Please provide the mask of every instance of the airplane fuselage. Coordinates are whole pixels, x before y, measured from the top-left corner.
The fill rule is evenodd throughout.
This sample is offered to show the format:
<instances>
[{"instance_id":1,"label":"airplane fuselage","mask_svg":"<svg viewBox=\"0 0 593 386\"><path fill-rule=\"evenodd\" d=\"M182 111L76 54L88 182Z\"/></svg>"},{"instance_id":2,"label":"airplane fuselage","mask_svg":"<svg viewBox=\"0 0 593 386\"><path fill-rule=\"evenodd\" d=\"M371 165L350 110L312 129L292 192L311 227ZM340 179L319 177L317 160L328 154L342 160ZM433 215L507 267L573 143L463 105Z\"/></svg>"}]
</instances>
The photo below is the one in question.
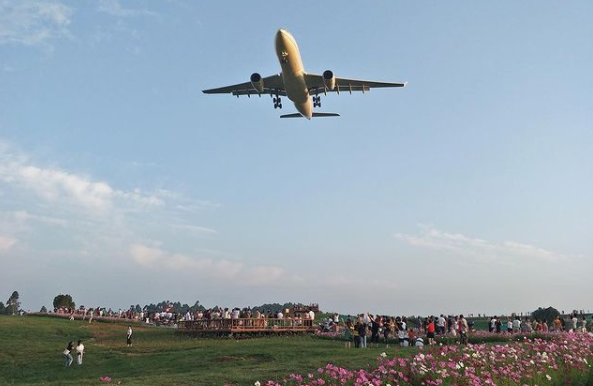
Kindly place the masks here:
<instances>
[{"instance_id":1,"label":"airplane fuselage","mask_svg":"<svg viewBox=\"0 0 593 386\"><path fill-rule=\"evenodd\" d=\"M305 73L299 49L295 39L288 31L281 29L277 33L275 39L275 47L277 55L282 71L281 75L283 80L287 97L293 102L296 108L305 118L309 119L312 117L313 107L304 75Z\"/></svg>"}]
</instances>

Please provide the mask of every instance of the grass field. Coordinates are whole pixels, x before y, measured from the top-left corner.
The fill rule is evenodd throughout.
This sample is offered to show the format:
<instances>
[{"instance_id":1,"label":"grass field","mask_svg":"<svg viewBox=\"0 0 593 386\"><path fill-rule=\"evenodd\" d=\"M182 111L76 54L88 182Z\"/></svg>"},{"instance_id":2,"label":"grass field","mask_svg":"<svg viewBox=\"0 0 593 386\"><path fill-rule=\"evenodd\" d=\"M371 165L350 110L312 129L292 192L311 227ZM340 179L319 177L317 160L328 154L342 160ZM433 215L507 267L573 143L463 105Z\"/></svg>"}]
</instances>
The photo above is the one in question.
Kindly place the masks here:
<instances>
[{"instance_id":1,"label":"grass field","mask_svg":"<svg viewBox=\"0 0 593 386\"><path fill-rule=\"evenodd\" d=\"M351 368L365 368L376 365L376 358L384 351L392 352L397 349L398 355L407 356L416 351L412 348L370 348L365 350L345 349L342 342L312 338L308 336L284 337L271 337L237 340L228 338L216 339L196 339L177 335L170 328L134 327L134 346L127 349L125 339L127 324L92 323L45 317L28 317L0 316L0 385L97 385L105 384L98 379L102 376L110 376L113 380L111 384L134 385L220 385L227 383L252 386L254 382L284 377L293 372L305 374L329 363ZM82 339L87 350L83 365L79 367L75 361L70 369L64 367L62 352L68 341Z\"/></svg>"}]
</instances>

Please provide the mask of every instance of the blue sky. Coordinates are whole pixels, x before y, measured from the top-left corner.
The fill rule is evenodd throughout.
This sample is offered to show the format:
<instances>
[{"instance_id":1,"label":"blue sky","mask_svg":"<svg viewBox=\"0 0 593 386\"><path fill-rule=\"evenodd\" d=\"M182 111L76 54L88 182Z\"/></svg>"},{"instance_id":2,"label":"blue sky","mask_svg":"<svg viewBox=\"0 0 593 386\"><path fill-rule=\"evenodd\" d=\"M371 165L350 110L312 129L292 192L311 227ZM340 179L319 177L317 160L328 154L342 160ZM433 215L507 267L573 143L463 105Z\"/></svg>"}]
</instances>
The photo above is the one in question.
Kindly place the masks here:
<instances>
[{"instance_id":1,"label":"blue sky","mask_svg":"<svg viewBox=\"0 0 593 386\"><path fill-rule=\"evenodd\" d=\"M592 2L422 2L376 1L364 6L335 1L302 3L157 1L0 1L0 261L3 267L0 295L18 290L26 310L49 306L57 293L71 293L78 305L120 307L168 299L231 307L272 302L319 302L323 309L347 312L373 311L399 314L454 312L512 312L552 305L562 309L587 309L593 268L593 87ZM201 94L201 90L247 81L254 71L268 76L280 72L273 48L274 33L283 26L297 38L306 70L318 73L330 68L337 76L409 83L405 89L374 90L364 95L327 95L321 111L341 113L338 119L281 120L269 97L251 98ZM295 109L285 101L283 114Z\"/></svg>"}]
</instances>

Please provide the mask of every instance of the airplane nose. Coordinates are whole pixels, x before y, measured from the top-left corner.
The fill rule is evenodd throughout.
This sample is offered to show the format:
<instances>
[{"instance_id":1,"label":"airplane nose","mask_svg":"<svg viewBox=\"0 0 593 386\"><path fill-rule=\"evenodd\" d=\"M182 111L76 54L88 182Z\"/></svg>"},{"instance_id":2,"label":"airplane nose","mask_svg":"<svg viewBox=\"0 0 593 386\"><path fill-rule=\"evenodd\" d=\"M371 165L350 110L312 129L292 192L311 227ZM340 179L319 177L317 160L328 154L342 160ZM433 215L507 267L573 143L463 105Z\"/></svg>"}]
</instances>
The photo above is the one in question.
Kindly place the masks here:
<instances>
[{"instance_id":1,"label":"airplane nose","mask_svg":"<svg viewBox=\"0 0 593 386\"><path fill-rule=\"evenodd\" d=\"M285 29L281 28L277 31L275 38L276 46L277 51L279 49L283 50L285 48L280 48L286 46L288 40L287 37L289 34Z\"/></svg>"},{"instance_id":2,"label":"airplane nose","mask_svg":"<svg viewBox=\"0 0 593 386\"><path fill-rule=\"evenodd\" d=\"M276 38L279 39L286 40L287 38L288 40L291 35L290 32L283 28L281 28L277 31Z\"/></svg>"}]
</instances>

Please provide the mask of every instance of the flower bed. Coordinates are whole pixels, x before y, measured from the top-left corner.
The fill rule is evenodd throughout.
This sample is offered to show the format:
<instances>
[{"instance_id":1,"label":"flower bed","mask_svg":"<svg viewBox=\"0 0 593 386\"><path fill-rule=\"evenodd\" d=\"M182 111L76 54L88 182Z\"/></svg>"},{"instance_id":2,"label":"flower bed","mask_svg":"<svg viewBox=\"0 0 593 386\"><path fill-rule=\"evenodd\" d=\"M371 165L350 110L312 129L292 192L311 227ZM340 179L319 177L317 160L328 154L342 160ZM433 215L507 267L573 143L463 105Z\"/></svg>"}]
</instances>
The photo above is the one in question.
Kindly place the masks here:
<instances>
[{"instance_id":1,"label":"flower bed","mask_svg":"<svg viewBox=\"0 0 593 386\"><path fill-rule=\"evenodd\" d=\"M329 364L315 373L305 376L294 374L279 382L272 380L260 384L264 386L357 386L465 385L469 386L552 385L587 385L593 381L591 366L593 359L593 334L555 334L547 340L536 338L503 344L485 345L487 344L460 346L437 346L420 351L412 358L391 358L388 353L381 354L376 368L364 370L349 370Z\"/></svg>"}]
</instances>

